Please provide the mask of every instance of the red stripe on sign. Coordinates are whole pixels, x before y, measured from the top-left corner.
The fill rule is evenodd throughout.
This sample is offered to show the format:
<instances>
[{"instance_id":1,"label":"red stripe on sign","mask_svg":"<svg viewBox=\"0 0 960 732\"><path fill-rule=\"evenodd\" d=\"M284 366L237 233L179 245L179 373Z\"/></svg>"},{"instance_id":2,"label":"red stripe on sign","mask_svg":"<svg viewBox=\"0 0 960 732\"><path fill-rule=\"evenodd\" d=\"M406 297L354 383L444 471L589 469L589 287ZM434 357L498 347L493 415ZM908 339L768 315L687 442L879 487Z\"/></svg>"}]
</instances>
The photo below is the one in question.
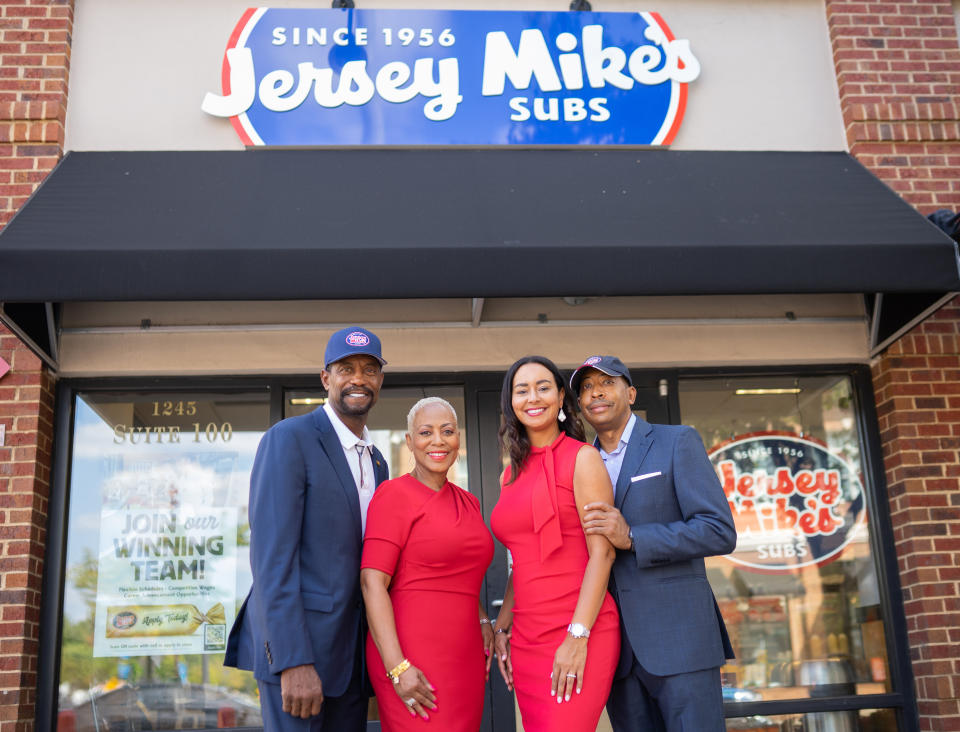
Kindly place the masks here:
<instances>
[{"instance_id":1,"label":"red stripe on sign","mask_svg":"<svg viewBox=\"0 0 960 732\"><path fill-rule=\"evenodd\" d=\"M235 48L241 34L257 9L258 8L248 8L244 13L235 27L229 39L223 58L221 76L223 95L227 96L231 93L230 78L230 68L227 58L226 51ZM231 123L239 137L245 145L250 146L254 144L240 123L238 115L230 118Z\"/></svg>"},{"instance_id":2,"label":"red stripe on sign","mask_svg":"<svg viewBox=\"0 0 960 732\"><path fill-rule=\"evenodd\" d=\"M681 125L685 112L688 91L686 82L679 85L677 110L671 127L661 144L668 145L672 143ZM663 31L668 41L674 41L675 37L670 29L658 12L649 12L650 16L653 18Z\"/></svg>"}]
</instances>

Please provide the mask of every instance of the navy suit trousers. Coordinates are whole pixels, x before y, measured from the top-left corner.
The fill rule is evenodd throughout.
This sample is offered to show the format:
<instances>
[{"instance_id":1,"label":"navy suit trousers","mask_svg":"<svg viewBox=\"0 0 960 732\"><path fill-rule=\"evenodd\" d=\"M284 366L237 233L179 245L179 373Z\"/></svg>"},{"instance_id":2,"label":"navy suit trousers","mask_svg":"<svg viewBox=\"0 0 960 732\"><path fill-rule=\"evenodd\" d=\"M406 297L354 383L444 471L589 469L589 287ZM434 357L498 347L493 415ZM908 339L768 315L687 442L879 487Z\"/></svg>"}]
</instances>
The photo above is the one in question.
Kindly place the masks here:
<instances>
[{"instance_id":1,"label":"navy suit trousers","mask_svg":"<svg viewBox=\"0 0 960 732\"><path fill-rule=\"evenodd\" d=\"M635 658L628 676L614 680L607 706L607 710L614 732L724 732L725 728L719 667L667 676L655 676L647 672Z\"/></svg>"},{"instance_id":2,"label":"navy suit trousers","mask_svg":"<svg viewBox=\"0 0 960 732\"><path fill-rule=\"evenodd\" d=\"M365 732L367 723L369 696L364 683L365 672L360 661L363 652L359 650L355 657L355 667L346 691L338 697L325 697L320 715L307 719L295 718L282 710L281 685L258 680L260 693L261 709L265 732Z\"/></svg>"}]
</instances>

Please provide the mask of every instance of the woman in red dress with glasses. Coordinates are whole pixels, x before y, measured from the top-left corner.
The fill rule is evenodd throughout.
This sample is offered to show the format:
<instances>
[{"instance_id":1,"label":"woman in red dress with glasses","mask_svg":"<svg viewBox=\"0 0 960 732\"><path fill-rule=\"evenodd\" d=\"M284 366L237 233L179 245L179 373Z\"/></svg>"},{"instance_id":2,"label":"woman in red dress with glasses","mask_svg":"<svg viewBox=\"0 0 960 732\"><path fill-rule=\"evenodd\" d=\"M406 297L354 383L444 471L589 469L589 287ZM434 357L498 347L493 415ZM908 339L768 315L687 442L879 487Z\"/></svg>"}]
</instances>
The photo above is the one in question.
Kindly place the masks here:
<instances>
[{"instance_id":1,"label":"woman in red dress with glasses","mask_svg":"<svg viewBox=\"0 0 960 732\"><path fill-rule=\"evenodd\" d=\"M620 648L619 614L606 586L616 551L602 535L585 536L582 528L583 506L597 500L612 504L613 490L598 450L582 442L583 432L572 396L566 393L557 367L546 358L533 356L518 360L506 374L501 394L501 441L511 459L501 483L501 495L490 519L493 531L512 553L513 566L495 632L497 659L506 683L515 690L525 732L594 732L609 694Z\"/></svg>"}]
</instances>

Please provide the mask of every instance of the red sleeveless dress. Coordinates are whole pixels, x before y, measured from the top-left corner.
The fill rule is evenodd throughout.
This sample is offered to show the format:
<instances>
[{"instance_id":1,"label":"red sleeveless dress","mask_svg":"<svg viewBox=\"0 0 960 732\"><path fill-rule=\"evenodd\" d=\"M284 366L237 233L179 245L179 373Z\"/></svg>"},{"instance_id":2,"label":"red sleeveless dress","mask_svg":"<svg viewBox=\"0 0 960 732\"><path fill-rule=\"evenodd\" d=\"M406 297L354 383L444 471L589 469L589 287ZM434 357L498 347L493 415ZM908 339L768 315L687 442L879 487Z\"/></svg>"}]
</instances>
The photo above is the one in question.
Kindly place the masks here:
<instances>
[{"instance_id":1,"label":"red sleeveless dress","mask_svg":"<svg viewBox=\"0 0 960 732\"><path fill-rule=\"evenodd\" d=\"M560 704L550 694L554 654L565 638L567 625L572 621L588 559L586 543L574 497L573 480L576 457L585 444L562 434L546 448L532 448L517 480L509 485L509 470L505 475L498 502L491 515L491 526L495 535L511 552L513 563L514 619L512 630L511 651L515 689L525 732L594 732L610 691L620 647L619 621L615 601L607 592L589 639L582 693Z\"/></svg>"},{"instance_id":2,"label":"red sleeveless dress","mask_svg":"<svg viewBox=\"0 0 960 732\"><path fill-rule=\"evenodd\" d=\"M361 567L379 570L393 576L389 589L400 646L412 664L422 670L435 689L438 710L428 712L431 721L427 727L419 716L413 718L385 675L386 669L371 636L367 635L366 654L370 678L378 700L382 728L386 732L435 729L451 732L476 732L481 724L485 686L485 656L479 619L479 591L495 549L477 498L448 481L437 493L408 474L379 485L369 506Z\"/></svg>"}]
</instances>

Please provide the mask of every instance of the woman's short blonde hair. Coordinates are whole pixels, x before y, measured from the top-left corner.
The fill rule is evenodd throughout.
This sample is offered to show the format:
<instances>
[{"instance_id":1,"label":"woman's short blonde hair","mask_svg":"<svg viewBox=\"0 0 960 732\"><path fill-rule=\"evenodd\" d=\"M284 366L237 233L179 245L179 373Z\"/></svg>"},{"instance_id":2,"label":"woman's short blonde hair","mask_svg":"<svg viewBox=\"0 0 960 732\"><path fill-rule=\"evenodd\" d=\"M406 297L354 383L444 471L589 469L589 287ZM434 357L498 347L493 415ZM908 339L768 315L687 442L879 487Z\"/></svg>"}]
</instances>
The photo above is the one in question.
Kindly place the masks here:
<instances>
[{"instance_id":1,"label":"woman's short blonde hair","mask_svg":"<svg viewBox=\"0 0 960 732\"><path fill-rule=\"evenodd\" d=\"M454 424L458 426L458 418L457 413L453 406L445 399L434 396L422 398L414 404L408 413L407 418L407 433L412 434L414 422L417 414L425 407L434 404L442 405L450 411L454 418Z\"/></svg>"}]
</instances>

